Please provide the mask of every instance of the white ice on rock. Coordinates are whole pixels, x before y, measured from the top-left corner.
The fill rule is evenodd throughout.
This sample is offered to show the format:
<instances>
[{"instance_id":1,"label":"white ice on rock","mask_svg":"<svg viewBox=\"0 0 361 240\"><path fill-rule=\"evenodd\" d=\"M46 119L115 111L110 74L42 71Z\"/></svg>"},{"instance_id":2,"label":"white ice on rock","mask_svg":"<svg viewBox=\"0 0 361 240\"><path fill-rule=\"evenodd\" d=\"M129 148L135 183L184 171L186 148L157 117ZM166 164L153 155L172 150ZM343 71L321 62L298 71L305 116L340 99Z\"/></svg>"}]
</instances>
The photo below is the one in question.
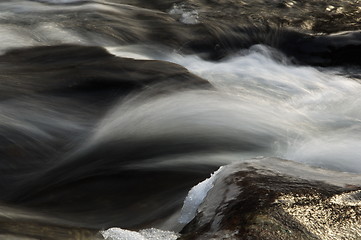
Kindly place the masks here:
<instances>
[{"instance_id":1,"label":"white ice on rock","mask_svg":"<svg viewBox=\"0 0 361 240\"><path fill-rule=\"evenodd\" d=\"M144 229L139 231L140 234L144 236L147 240L176 240L180 235L174 232L170 231L166 231L154 228L150 228L148 229Z\"/></svg>"},{"instance_id":2,"label":"white ice on rock","mask_svg":"<svg viewBox=\"0 0 361 240\"><path fill-rule=\"evenodd\" d=\"M119 228L110 228L110 229L103 231L100 232L101 234L105 240L176 240L179 236L178 234L170 231L166 231L158 229L153 228L140 230L139 232L132 231Z\"/></svg>"},{"instance_id":3,"label":"white ice on rock","mask_svg":"<svg viewBox=\"0 0 361 240\"><path fill-rule=\"evenodd\" d=\"M181 211L181 215L178 221L182 224L186 224L190 222L195 216L198 208L199 206L203 201L207 195L208 191L214 186L214 182L217 178L217 174L222 170L221 166L217 171L212 174L211 177L201 182L195 186L189 191L188 195L185 200Z\"/></svg>"},{"instance_id":4,"label":"white ice on rock","mask_svg":"<svg viewBox=\"0 0 361 240\"><path fill-rule=\"evenodd\" d=\"M189 191L188 195L185 200L181 212L181 214L178 220L181 224L186 224L190 222L195 216L198 208L205 198L210 189L213 187L218 174L222 169L224 167L220 167L218 170L213 173L210 177L196 185ZM176 240L180 235L174 232L170 231L166 231L154 228L140 230L138 232L114 227L100 232L105 240Z\"/></svg>"},{"instance_id":5,"label":"white ice on rock","mask_svg":"<svg viewBox=\"0 0 361 240\"><path fill-rule=\"evenodd\" d=\"M147 240L146 238L139 233L137 232L132 231L119 228L110 228L110 229L103 231L100 232L104 238L104 239L109 240Z\"/></svg>"}]
</instances>

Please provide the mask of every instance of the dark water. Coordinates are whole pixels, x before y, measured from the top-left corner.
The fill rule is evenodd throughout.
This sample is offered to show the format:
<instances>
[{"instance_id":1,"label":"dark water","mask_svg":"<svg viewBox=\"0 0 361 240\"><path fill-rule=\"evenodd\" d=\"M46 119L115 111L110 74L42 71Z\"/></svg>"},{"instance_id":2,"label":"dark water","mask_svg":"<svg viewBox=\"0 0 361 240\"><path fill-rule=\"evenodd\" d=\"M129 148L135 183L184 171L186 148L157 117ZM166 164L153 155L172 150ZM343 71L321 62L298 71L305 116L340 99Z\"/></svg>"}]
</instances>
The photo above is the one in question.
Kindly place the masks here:
<instances>
[{"instance_id":1,"label":"dark water","mask_svg":"<svg viewBox=\"0 0 361 240\"><path fill-rule=\"evenodd\" d=\"M0 101L0 199L3 204L32 211L71 225L99 229L115 226L134 229L142 227L161 226L168 217L180 209L190 188L207 177L220 166L232 162L261 156L278 157L334 170L361 173L361 126L360 69L361 37L360 28L361 10L359 1L175 1L171 0L137 1L104 0L94 1L45 1L1 1L0 6Z\"/></svg>"}]
</instances>

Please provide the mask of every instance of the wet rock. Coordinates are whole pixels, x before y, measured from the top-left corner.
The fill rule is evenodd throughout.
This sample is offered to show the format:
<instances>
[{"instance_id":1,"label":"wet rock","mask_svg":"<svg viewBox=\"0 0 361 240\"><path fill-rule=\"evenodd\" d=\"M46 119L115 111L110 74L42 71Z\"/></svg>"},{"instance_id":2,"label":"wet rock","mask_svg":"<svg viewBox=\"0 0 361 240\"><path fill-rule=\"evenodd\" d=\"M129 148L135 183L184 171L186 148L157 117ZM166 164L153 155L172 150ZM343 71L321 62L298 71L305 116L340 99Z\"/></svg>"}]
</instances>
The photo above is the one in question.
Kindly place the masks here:
<instances>
[{"instance_id":1,"label":"wet rock","mask_svg":"<svg viewBox=\"0 0 361 240\"><path fill-rule=\"evenodd\" d=\"M91 99L117 99L118 96L126 94L134 90L140 90L156 84L165 89L170 88L175 85L188 88L198 86L207 87L211 86L208 82L190 73L183 67L172 63L154 60L139 60L117 57L109 53L103 47L72 45L55 45L57 46L35 47L12 50L1 56L0 57L1 82L2 88L0 91L2 99L6 97L19 97L19 94L59 94L74 93L86 95L91 95Z\"/></svg>"},{"instance_id":2,"label":"wet rock","mask_svg":"<svg viewBox=\"0 0 361 240\"><path fill-rule=\"evenodd\" d=\"M221 0L217 1L211 0L188 0L181 3L193 6L200 11L199 18L201 22L211 23L218 22L231 22L235 24L240 23L246 25L262 25L267 24L273 27L283 27L295 29L300 29L314 33L333 33L341 31L349 31L360 30L360 25L355 23L360 16L361 12L358 1L354 0L336 1L338 0L288 0L280 1L258 0L254 1L240 0Z\"/></svg>"},{"instance_id":3,"label":"wet rock","mask_svg":"<svg viewBox=\"0 0 361 240\"><path fill-rule=\"evenodd\" d=\"M295 59L298 63L319 66L359 66L361 63L359 57L361 50L361 32L355 31L356 32L351 32L321 36L309 36L297 37L293 39L291 37L289 43L285 42L280 48L287 55Z\"/></svg>"},{"instance_id":4,"label":"wet rock","mask_svg":"<svg viewBox=\"0 0 361 240\"><path fill-rule=\"evenodd\" d=\"M0 239L13 240L38 240L42 239L51 240L93 240L100 239L97 235L97 231L93 229L87 229L73 223L62 221L53 217L46 216L46 215L10 207L2 204L0 206Z\"/></svg>"},{"instance_id":5,"label":"wet rock","mask_svg":"<svg viewBox=\"0 0 361 240\"><path fill-rule=\"evenodd\" d=\"M45 197L41 197L41 202L31 201L22 202L7 198L7 194L20 193L22 188L33 193L25 185L35 179L39 172L43 172L59 163L64 153L78 148L88 133L105 113L124 97L141 92L149 98L171 91L181 91L182 89L207 88L211 87L210 83L190 73L183 67L172 63L152 60L139 60L117 57L108 53L105 48L73 45L60 45L12 50L0 57L0 83L2 87L0 91L2 121L0 125L0 156L1 160L0 173L1 201L16 205L50 213L60 218L72 219L85 225L98 228L122 225L131 226L160 218L158 214L146 217L143 211L150 209L157 213L161 212L162 216L167 215L182 204L182 199L190 188L205 176L198 177L193 174L176 174L165 171L140 171L138 176L135 172L123 171L109 166L115 173L102 172L99 168L91 170L91 174L80 178L69 178L70 181L55 180L57 186L55 191L51 193L44 191ZM166 207L161 193L170 191L174 194ZM92 159L87 157L84 167L77 165L77 170L86 169L87 173ZM27 225L17 221L9 224L21 229ZM173 187L172 180L183 184L180 188ZM114 155L111 159L117 161L122 157ZM110 157L111 153L108 152L100 158ZM150 184L147 188L140 178ZM43 186L51 181L46 181L39 184ZM100 163L107 167L105 161L101 160ZM184 178L190 182L184 183ZM137 192L142 195L137 197ZM157 183L161 180L162 184Z\"/></svg>"},{"instance_id":6,"label":"wet rock","mask_svg":"<svg viewBox=\"0 0 361 240\"><path fill-rule=\"evenodd\" d=\"M354 31L356 36L361 29L358 23L361 15L358 1L354 0L342 1L331 0L285 1L270 1L266 0L248 1L241 0L213 1L193 1L159 0L150 2L138 1L121 1L111 0L107 4L97 3L91 4L87 1L68 2L40 1L32 2L29 8L33 10L22 14L7 15L5 19L0 19L0 25L12 34L16 33L13 38L21 38L17 41L7 41L0 48L1 52L14 48L36 45L80 44L85 45L98 45L112 47L131 44L140 44L152 47L161 44L184 54L197 54L206 59L219 60L229 56L240 50L256 44L264 44L280 50L288 56L303 64L329 66L361 65L358 59L360 50L359 37L348 35L342 39L343 44L335 43L336 39L329 34L347 31ZM16 12L16 8L5 3L0 7Z\"/></svg>"},{"instance_id":7,"label":"wet rock","mask_svg":"<svg viewBox=\"0 0 361 240\"><path fill-rule=\"evenodd\" d=\"M44 162L50 161L65 152L69 151L70 142L74 142L75 138L84 136L84 130L91 128L101 116L123 97L143 91L147 93L148 97L174 90L198 88L202 89L211 87L209 82L196 76L183 67L169 62L150 60L138 60L127 58L117 57L109 53L103 47L72 45L49 46L14 49L0 56L0 99L2 119L0 126L0 156L2 163L0 168L2 180L0 184L11 189L9 182L16 182L12 177L12 170L16 164L17 174L29 171L29 165L24 163L32 159L31 171L44 167ZM8 175L10 179L3 179Z\"/></svg>"},{"instance_id":8,"label":"wet rock","mask_svg":"<svg viewBox=\"0 0 361 240\"><path fill-rule=\"evenodd\" d=\"M183 236L179 239L258 239L262 240L269 239L275 240L280 239L320 239L324 240L333 239L361 239L361 175L337 172L314 168L284 160L266 158L236 163L225 167L219 174L214 187L208 194L205 200L198 209L198 215L182 230Z\"/></svg>"}]
</instances>

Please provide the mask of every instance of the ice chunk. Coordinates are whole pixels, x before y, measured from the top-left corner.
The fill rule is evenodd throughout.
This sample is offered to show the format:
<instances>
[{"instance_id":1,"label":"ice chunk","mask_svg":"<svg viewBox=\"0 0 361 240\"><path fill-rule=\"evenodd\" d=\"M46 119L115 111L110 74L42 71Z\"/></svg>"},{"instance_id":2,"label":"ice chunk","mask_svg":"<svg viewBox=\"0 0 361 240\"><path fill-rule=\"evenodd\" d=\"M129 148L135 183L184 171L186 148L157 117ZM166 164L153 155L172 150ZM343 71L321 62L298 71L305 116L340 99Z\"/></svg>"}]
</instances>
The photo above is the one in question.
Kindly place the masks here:
<instances>
[{"instance_id":1,"label":"ice chunk","mask_svg":"<svg viewBox=\"0 0 361 240\"><path fill-rule=\"evenodd\" d=\"M186 224L190 222L195 216L198 208L201 203L202 203L208 192L214 185L214 182L216 178L218 173L222 170L221 166L217 171L212 174L210 178L208 178L192 188L189 192L184 202L184 204L181 211L181 215L178 221L182 224Z\"/></svg>"},{"instance_id":2,"label":"ice chunk","mask_svg":"<svg viewBox=\"0 0 361 240\"><path fill-rule=\"evenodd\" d=\"M149 228L151 229L144 229L139 231L140 234L144 236L147 240L176 240L180 235L174 232L170 231L166 231L154 228Z\"/></svg>"},{"instance_id":3,"label":"ice chunk","mask_svg":"<svg viewBox=\"0 0 361 240\"><path fill-rule=\"evenodd\" d=\"M103 236L105 240L176 240L179 236L179 234L169 231L165 231L158 229L153 228L140 230L139 232L132 231L119 228L110 228L110 229L103 231L100 232L102 236Z\"/></svg>"},{"instance_id":4,"label":"ice chunk","mask_svg":"<svg viewBox=\"0 0 361 240\"><path fill-rule=\"evenodd\" d=\"M144 236L137 232L127 230L119 228L110 228L110 229L103 231L99 232L101 233L105 240L147 240Z\"/></svg>"}]
</instances>

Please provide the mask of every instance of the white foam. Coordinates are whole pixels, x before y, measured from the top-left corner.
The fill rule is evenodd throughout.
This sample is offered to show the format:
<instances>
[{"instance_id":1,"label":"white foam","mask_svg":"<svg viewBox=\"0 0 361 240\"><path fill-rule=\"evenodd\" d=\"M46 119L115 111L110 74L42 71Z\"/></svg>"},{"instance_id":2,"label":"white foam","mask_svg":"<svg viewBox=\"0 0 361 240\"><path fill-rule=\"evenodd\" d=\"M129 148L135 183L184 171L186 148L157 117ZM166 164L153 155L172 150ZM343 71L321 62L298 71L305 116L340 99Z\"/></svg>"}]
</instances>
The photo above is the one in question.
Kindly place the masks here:
<instances>
[{"instance_id":1,"label":"white foam","mask_svg":"<svg viewBox=\"0 0 361 240\"><path fill-rule=\"evenodd\" d=\"M279 152L279 157L307 163L316 166L342 171L361 172L361 158L359 149L361 148L361 111L360 107L361 101L359 94L361 90L361 85L357 80L337 75L333 72L322 72L313 67L288 65L286 57L283 62L272 60L272 51L263 45L253 46L250 50L241 51L238 56L234 56L224 61L218 62L206 62L195 56L184 56L172 54L170 61L180 64L186 67L192 72L212 82L220 91L224 91L234 95L239 95L239 99L252 98L260 105L265 101L278 108L274 109L279 116L279 122L272 123L275 127L285 120L289 125L284 127L290 134L286 137L287 147ZM262 118L267 116L267 110L258 117Z\"/></svg>"},{"instance_id":2,"label":"white foam","mask_svg":"<svg viewBox=\"0 0 361 240\"><path fill-rule=\"evenodd\" d=\"M326 168L334 170L352 172L361 173L361 153L360 149L361 145L361 140L358 134L346 132L346 135L337 131L326 136L312 137L309 139L295 143L288 151L285 155L285 158L319 167ZM359 131L355 132L359 134Z\"/></svg>"},{"instance_id":3,"label":"white foam","mask_svg":"<svg viewBox=\"0 0 361 240\"><path fill-rule=\"evenodd\" d=\"M94 31L88 30L83 27L87 20L81 18L82 24L69 24L69 19L74 18L72 22L78 22L77 14L71 14L78 12L96 14L101 11L118 13L123 10L127 15L131 12L123 9L131 9L136 8L129 5L121 4L103 4L99 1L95 2L86 1L82 4L58 5L59 4L79 2L77 1L31 1L15 0L13 1L0 1L0 40L2 43L0 47L0 54L9 49L15 48L46 45L67 44L99 45L100 46L115 45L116 40L111 36L105 34L103 35ZM44 4L45 2L52 3L58 3L54 5Z\"/></svg>"},{"instance_id":4,"label":"white foam","mask_svg":"<svg viewBox=\"0 0 361 240\"><path fill-rule=\"evenodd\" d=\"M0 39L1 43L0 48L0 53L4 53L5 51L9 49L23 47L27 47L31 46L38 45L38 43L34 38L34 34L29 31L28 30L21 27L0 26Z\"/></svg>"},{"instance_id":5,"label":"white foam","mask_svg":"<svg viewBox=\"0 0 361 240\"><path fill-rule=\"evenodd\" d=\"M199 23L199 18L198 11L195 9L193 9L189 6L183 3L179 4L174 4L172 8L170 9L168 13L172 16L176 18L181 22L185 24L195 24Z\"/></svg>"},{"instance_id":6,"label":"white foam","mask_svg":"<svg viewBox=\"0 0 361 240\"><path fill-rule=\"evenodd\" d=\"M229 58L218 62L205 61L197 56L183 56L162 46L155 46L155 50L150 46L123 46L115 48L111 40L75 27L71 30L52 19L45 19L43 15L37 13L66 11L101 10L116 12L133 6L118 4L101 4L101 1L89 2L79 5L52 5L31 1L15 1L0 2L0 19L6 20L0 24L0 53L10 48L66 43L101 45L111 45L106 49L119 56L141 59L159 59L179 64L212 83L218 89L214 91L194 91L135 102L126 102L114 109L96 130L93 140L122 136L131 138L146 137L156 137L162 134L183 136L200 140L209 139L228 139L228 141L243 141L269 148L266 152L247 153L247 158L260 155L285 158L318 166L346 171L361 172L359 150L361 146L361 100L359 96L361 85L355 80L311 67L290 65L286 58L276 51L261 45L254 46L248 50L241 51ZM173 6L168 12L181 21L194 23L198 21L197 10L189 6L181 3ZM23 23L30 19L29 25L14 24L18 21ZM273 60L275 53L280 61ZM70 1L48 1L62 3Z\"/></svg>"},{"instance_id":7,"label":"white foam","mask_svg":"<svg viewBox=\"0 0 361 240\"><path fill-rule=\"evenodd\" d=\"M361 172L361 158L358 149L361 149L361 99L359 95L361 91L361 85L357 80L338 75L336 70L319 69L307 66L297 66L289 64L287 59L277 52L277 61L272 58L276 51L264 46L258 45L219 62L211 62L203 60L196 56L184 56L171 51L161 54L144 51L138 51L142 48L130 47L128 51L135 51L139 54L143 52L143 57L152 58L169 61L182 65L195 74L210 81L216 87L218 91L178 93L154 104L149 101L142 107L144 119L154 119L158 116L164 127L170 119L175 118L173 128L187 129L196 117L199 124L195 125L193 130L209 125L209 132L220 131L227 132L225 125L230 131L244 139L253 139L261 142L268 133L273 137L273 141L268 142L271 151L254 153L254 155L275 156L341 171ZM183 120L189 124L183 125L177 123L178 118ZM170 109L176 109L174 115ZM211 112L214 114L202 114L206 112ZM236 132L242 128L246 131ZM218 138L227 136L220 134ZM193 117L187 119L186 115ZM183 106L182 110L177 106Z\"/></svg>"},{"instance_id":8,"label":"white foam","mask_svg":"<svg viewBox=\"0 0 361 240\"><path fill-rule=\"evenodd\" d=\"M84 0L37 0L40 2L44 2L56 4L62 4L71 3L84 2Z\"/></svg>"}]
</instances>

